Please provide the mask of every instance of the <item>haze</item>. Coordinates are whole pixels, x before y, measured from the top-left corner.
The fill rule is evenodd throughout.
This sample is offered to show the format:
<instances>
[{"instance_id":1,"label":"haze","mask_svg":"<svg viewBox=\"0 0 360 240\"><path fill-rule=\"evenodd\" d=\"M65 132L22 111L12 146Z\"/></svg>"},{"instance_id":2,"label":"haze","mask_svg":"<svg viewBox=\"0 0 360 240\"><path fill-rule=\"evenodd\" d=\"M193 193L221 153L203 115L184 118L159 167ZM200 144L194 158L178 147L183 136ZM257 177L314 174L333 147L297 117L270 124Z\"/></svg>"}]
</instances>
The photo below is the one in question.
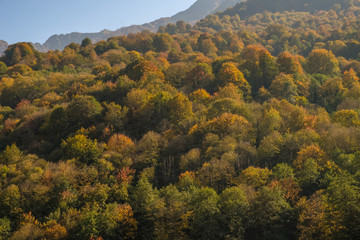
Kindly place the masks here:
<instances>
[{"instance_id":1,"label":"haze","mask_svg":"<svg viewBox=\"0 0 360 240\"><path fill-rule=\"evenodd\" d=\"M121 27L136 24L141 24L152 21L161 17L168 17L191 6L196 0L134 0L130 1L124 0L104 0L100 1L94 0L64 0L60 1L44 0L0 0L0 23L0 39L12 43L24 41L44 43L50 35L57 34L75 32L97 32L104 29L115 30Z\"/></svg>"}]
</instances>

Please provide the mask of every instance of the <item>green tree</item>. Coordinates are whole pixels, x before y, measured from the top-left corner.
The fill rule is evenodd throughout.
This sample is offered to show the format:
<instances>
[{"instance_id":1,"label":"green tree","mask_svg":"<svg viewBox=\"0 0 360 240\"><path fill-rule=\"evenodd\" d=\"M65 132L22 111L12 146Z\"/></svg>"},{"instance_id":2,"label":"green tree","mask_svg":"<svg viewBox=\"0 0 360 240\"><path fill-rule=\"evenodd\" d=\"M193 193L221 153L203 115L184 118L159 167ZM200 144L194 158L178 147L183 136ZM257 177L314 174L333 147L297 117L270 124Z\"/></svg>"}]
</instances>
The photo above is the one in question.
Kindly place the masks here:
<instances>
[{"instance_id":1,"label":"green tree","mask_svg":"<svg viewBox=\"0 0 360 240\"><path fill-rule=\"evenodd\" d=\"M249 203L247 197L245 193L241 188L237 187L232 187L224 190L220 195L220 200L219 200L221 215L221 239L244 239L244 234L246 226L246 217L248 213L249 209Z\"/></svg>"},{"instance_id":2,"label":"green tree","mask_svg":"<svg viewBox=\"0 0 360 240\"><path fill-rule=\"evenodd\" d=\"M245 77L249 82L252 87L253 94L256 94L261 87L269 88L273 79L274 79L277 74L278 70L276 65L275 58L271 56L271 54L264 48L260 46L255 45L251 45L246 47L243 51L241 56L243 61L240 68L243 73L244 73Z\"/></svg>"},{"instance_id":3,"label":"green tree","mask_svg":"<svg viewBox=\"0 0 360 240\"><path fill-rule=\"evenodd\" d=\"M132 193L131 198L132 202L132 206L134 210L135 216L138 215L137 219L138 223L138 236L144 239L154 239L155 221L155 214L163 205L159 196L159 192L153 188L149 181L145 178L141 178L138 182Z\"/></svg>"},{"instance_id":4,"label":"green tree","mask_svg":"<svg viewBox=\"0 0 360 240\"><path fill-rule=\"evenodd\" d=\"M298 96L297 87L295 83L293 82L295 81L291 74L289 75L281 73L274 80L271 84L270 87L270 91L272 95L280 99L285 99L291 103L295 103L296 101L296 97Z\"/></svg>"},{"instance_id":5,"label":"green tree","mask_svg":"<svg viewBox=\"0 0 360 240\"><path fill-rule=\"evenodd\" d=\"M5 63L0 61L0 75L4 75L8 70L8 69Z\"/></svg>"},{"instance_id":6,"label":"green tree","mask_svg":"<svg viewBox=\"0 0 360 240\"><path fill-rule=\"evenodd\" d=\"M341 78L336 77L328 80L324 83L320 89L319 93L320 93L321 102L326 109L326 110L331 111L330 112L335 110L337 106L341 103L344 98L345 94L347 90L343 85Z\"/></svg>"},{"instance_id":7,"label":"green tree","mask_svg":"<svg viewBox=\"0 0 360 240\"><path fill-rule=\"evenodd\" d=\"M91 39L87 37L88 38L85 38L82 40L81 47L86 47L92 44L92 43Z\"/></svg>"},{"instance_id":8,"label":"green tree","mask_svg":"<svg viewBox=\"0 0 360 240\"><path fill-rule=\"evenodd\" d=\"M101 105L94 97L90 96L86 96L80 95L82 96L77 96L71 101L66 110L67 119L68 119L70 126L75 127L88 127L95 123L98 119L100 116L102 110L102 106Z\"/></svg>"},{"instance_id":9,"label":"green tree","mask_svg":"<svg viewBox=\"0 0 360 240\"><path fill-rule=\"evenodd\" d=\"M332 233L334 238L357 238L360 234L360 229L359 225L360 221L360 209L359 205L360 201L359 187L358 187L356 182L349 176L339 175L331 183L325 192L329 204L330 212L328 218L332 220L335 225L332 229L334 229Z\"/></svg>"},{"instance_id":10,"label":"green tree","mask_svg":"<svg viewBox=\"0 0 360 240\"><path fill-rule=\"evenodd\" d=\"M294 217L292 211L293 211L289 204L286 201L281 190L277 189L270 189L266 187L262 187L259 192L256 196L254 200L250 204L250 221L245 233L245 239L283 239L294 238L294 231L296 226Z\"/></svg>"},{"instance_id":11,"label":"green tree","mask_svg":"<svg viewBox=\"0 0 360 240\"><path fill-rule=\"evenodd\" d=\"M205 187L200 189L194 188L190 189L191 198L189 205L190 210L193 211L191 218L190 225L191 232L190 233L190 238L197 239L206 239L210 240L215 239L219 239L220 232L219 217L220 211L218 203L219 197L213 189Z\"/></svg>"},{"instance_id":12,"label":"green tree","mask_svg":"<svg viewBox=\"0 0 360 240\"><path fill-rule=\"evenodd\" d=\"M173 40L171 36L167 34L162 34L158 33L160 34L156 34L153 39L153 46L156 52L166 52L170 50L171 46Z\"/></svg>"},{"instance_id":13,"label":"green tree","mask_svg":"<svg viewBox=\"0 0 360 240\"><path fill-rule=\"evenodd\" d=\"M65 155L64 157L70 159L70 158L74 158L78 160L79 162L87 164L92 164L96 162L100 156L102 152L101 148L98 145L97 141L95 139L94 141L90 139L86 136L81 134L79 134L72 137L70 137L64 141L64 139L61 145L64 151Z\"/></svg>"},{"instance_id":14,"label":"green tree","mask_svg":"<svg viewBox=\"0 0 360 240\"><path fill-rule=\"evenodd\" d=\"M5 218L1 218L0 221L0 240L4 240L9 239L9 238L11 235L11 221L9 219Z\"/></svg>"},{"instance_id":15,"label":"green tree","mask_svg":"<svg viewBox=\"0 0 360 240\"><path fill-rule=\"evenodd\" d=\"M170 109L168 118L169 116L170 121L177 124L184 120L193 116L192 108L192 104L188 98L188 97L180 93L179 92L176 96L169 101L169 109Z\"/></svg>"}]
</instances>

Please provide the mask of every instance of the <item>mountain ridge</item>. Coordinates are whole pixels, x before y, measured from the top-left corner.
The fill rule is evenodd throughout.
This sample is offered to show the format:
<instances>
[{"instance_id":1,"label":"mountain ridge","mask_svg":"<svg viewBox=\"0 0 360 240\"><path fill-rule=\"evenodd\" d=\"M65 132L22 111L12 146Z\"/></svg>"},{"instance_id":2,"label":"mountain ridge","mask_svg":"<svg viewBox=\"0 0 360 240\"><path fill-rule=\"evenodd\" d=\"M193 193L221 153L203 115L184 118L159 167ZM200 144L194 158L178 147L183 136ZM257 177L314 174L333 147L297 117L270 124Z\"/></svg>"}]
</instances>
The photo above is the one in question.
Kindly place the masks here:
<instances>
[{"instance_id":1,"label":"mountain ridge","mask_svg":"<svg viewBox=\"0 0 360 240\"><path fill-rule=\"evenodd\" d=\"M207 15L220 11L223 11L243 1L244 0L198 0L192 5L187 9L176 14L171 17L166 17L160 18L154 21L140 25L133 25L125 27L112 31L108 30L104 30L99 32L91 33L85 33L75 32L67 34L57 34L52 36L43 44L38 44L40 43L33 44L36 49L40 51L53 50L58 49L62 50L64 48L69 44L73 42L77 43L81 43L83 39L88 37L94 42L105 40L111 37L122 35L126 35L130 33L137 33L142 31L147 30L155 32L161 26L166 25L170 23L175 23L182 20L189 23L194 23Z\"/></svg>"}]
</instances>

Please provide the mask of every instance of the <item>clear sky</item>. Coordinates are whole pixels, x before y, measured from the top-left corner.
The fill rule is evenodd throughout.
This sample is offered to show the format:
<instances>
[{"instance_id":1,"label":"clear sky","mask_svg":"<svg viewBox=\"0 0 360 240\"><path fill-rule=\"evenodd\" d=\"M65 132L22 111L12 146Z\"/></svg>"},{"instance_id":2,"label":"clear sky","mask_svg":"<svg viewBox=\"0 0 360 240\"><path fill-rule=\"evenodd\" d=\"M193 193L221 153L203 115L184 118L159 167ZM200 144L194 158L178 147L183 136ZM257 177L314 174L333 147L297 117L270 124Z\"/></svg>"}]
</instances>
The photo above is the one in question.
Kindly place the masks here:
<instances>
[{"instance_id":1,"label":"clear sky","mask_svg":"<svg viewBox=\"0 0 360 240\"><path fill-rule=\"evenodd\" d=\"M98 32L104 29L115 30L121 27L136 24L141 24L149 22L162 17L168 17L186 9L193 4L197 0L0 0L0 40L6 40L9 44L23 41L44 43L50 35L57 34L75 32Z\"/></svg>"}]
</instances>

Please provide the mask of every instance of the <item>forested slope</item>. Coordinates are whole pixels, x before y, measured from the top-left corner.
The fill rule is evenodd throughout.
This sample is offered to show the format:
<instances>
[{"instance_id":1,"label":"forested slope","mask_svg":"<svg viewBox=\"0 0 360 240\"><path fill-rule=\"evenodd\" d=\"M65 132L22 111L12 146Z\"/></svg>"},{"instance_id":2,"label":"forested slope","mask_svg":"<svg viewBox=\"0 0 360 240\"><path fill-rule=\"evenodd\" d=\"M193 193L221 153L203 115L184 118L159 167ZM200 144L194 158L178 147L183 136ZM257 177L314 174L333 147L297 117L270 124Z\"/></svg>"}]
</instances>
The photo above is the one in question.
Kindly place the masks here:
<instances>
[{"instance_id":1,"label":"forested slope","mask_svg":"<svg viewBox=\"0 0 360 240\"><path fill-rule=\"evenodd\" d=\"M360 81L360 42L360 1L352 0L343 5L334 5L327 10L311 11L260 12L245 18L240 17L241 10L229 10L229 15L210 15L193 26L181 21L161 28L158 33L145 32L113 38L94 44L87 38L80 44L71 43L62 51L37 52L30 43L17 43L8 47L0 62L0 239L262 239L360 239Z\"/></svg>"}]
</instances>

